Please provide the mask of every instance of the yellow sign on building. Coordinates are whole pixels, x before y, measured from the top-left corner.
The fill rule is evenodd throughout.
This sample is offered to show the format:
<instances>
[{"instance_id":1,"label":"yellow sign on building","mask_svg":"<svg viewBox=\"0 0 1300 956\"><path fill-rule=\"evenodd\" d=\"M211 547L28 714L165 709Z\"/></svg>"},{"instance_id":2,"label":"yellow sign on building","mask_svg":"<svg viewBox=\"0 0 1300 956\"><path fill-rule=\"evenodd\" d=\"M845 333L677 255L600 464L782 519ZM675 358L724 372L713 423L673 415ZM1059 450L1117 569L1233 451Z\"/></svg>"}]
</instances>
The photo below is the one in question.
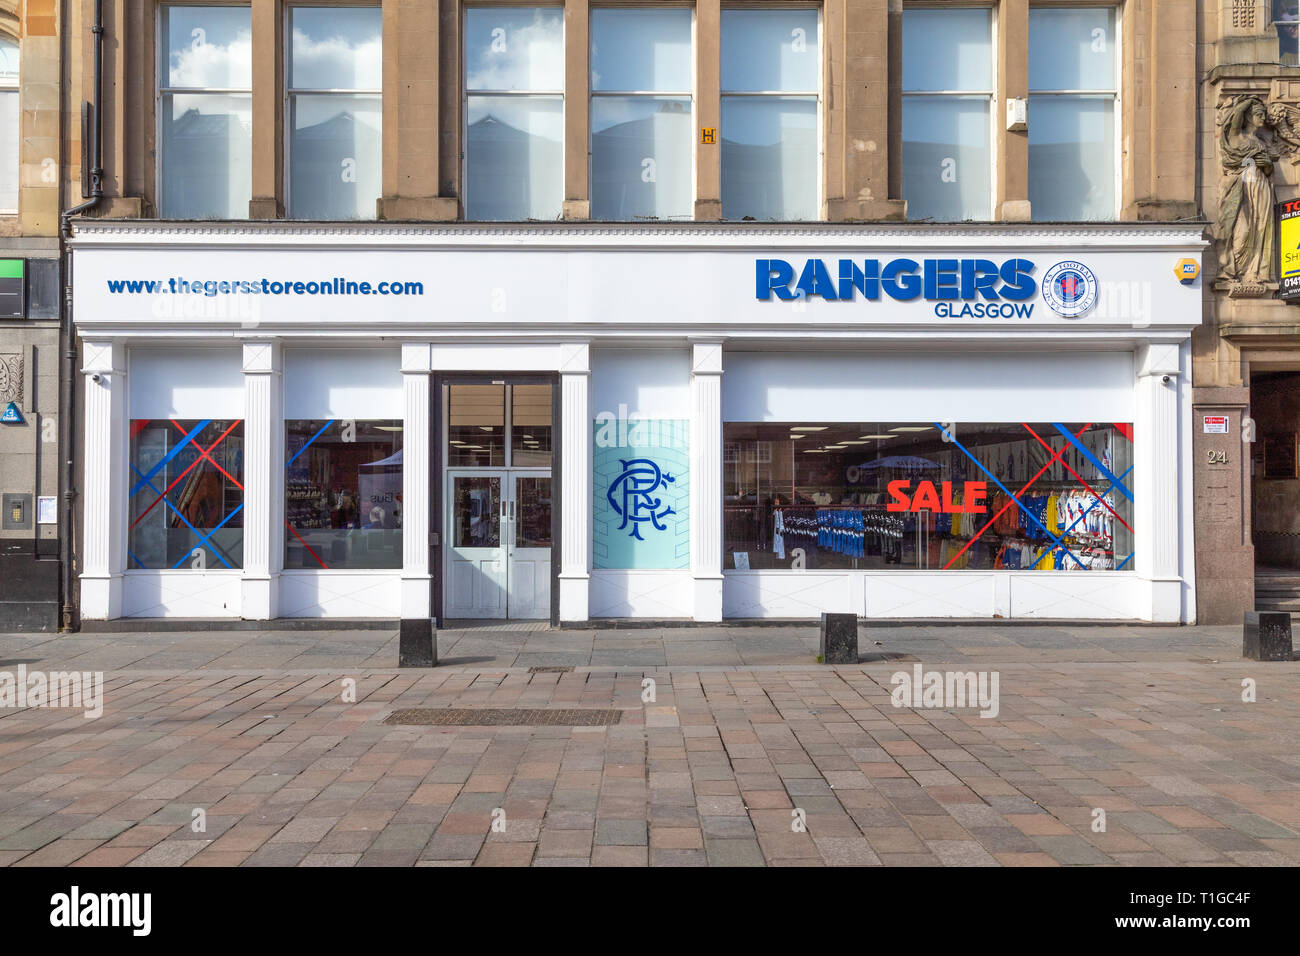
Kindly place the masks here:
<instances>
[{"instance_id":1,"label":"yellow sign on building","mask_svg":"<svg viewBox=\"0 0 1300 956\"><path fill-rule=\"evenodd\" d=\"M1300 200L1293 200L1277 204L1276 208L1279 222L1279 273L1280 277L1279 296L1284 299L1300 299Z\"/></svg>"}]
</instances>

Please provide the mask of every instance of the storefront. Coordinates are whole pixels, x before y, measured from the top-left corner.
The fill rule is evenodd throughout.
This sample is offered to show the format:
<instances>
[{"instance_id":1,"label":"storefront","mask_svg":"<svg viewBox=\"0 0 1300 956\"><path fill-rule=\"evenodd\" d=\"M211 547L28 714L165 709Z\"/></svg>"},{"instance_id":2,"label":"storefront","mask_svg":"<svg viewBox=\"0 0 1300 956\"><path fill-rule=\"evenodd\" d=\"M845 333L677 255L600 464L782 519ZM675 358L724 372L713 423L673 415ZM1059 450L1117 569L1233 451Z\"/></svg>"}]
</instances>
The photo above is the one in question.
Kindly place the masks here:
<instances>
[{"instance_id":1,"label":"storefront","mask_svg":"<svg viewBox=\"0 0 1300 956\"><path fill-rule=\"evenodd\" d=\"M1179 260L1201 261L1201 228L1165 225L1033 226L465 226L87 222L73 239L75 303L85 370L82 617L534 619L568 622L627 617L664 619L807 618L832 610L883 618L1193 619L1189 335L1201 318L1201 291Z\"/></svg>"}]
</instances>

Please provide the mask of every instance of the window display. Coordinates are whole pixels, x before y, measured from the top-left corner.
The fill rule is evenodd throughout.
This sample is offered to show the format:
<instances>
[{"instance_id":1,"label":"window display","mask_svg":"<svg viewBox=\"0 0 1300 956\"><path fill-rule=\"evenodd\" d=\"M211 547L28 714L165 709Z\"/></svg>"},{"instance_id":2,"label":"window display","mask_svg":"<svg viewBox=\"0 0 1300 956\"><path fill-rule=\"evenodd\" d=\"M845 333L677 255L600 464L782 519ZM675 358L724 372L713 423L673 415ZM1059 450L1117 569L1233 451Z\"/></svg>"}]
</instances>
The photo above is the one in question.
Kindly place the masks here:
<instances>
[{"instance_id":1,"label":"window display","mask_svg":"<svg viewBox=\"0 0 1300 956\"><path fill-rule=\"evenodd\" d=\"M130 427L128 567L132 569L171 570L236 570L242 567L243 523L243 420L134 419Z\"/></svg>"},{"instance_id":2,"label":"window display","mask_svg":"<svg viewBox=\"0 0 1300 956\"><path fill-rule=\"evenodd\" d=\"M285 487L285 569L389 569L402 567L402 420L294 420L286 422Z\"/></svg>"},{"instance_id":3,"label":"window display","mask_svg":"<svg viewBox=\"0 0 1300 956\"><path fill-rule=\"evenodd\" d=\"M727 569L990 570L1131 570L1133 566L1133 426L1122 423L940 423L724 424L724 564Z\"/></svg>"}]
</instances>

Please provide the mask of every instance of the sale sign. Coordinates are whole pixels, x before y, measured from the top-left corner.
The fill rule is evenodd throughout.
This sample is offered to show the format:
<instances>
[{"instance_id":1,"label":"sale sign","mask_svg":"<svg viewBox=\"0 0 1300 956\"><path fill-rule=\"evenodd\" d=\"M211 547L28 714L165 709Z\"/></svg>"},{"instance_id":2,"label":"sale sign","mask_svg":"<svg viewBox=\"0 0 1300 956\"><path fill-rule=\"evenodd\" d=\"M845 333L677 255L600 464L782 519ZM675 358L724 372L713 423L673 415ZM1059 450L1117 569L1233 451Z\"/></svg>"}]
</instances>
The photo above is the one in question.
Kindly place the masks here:
<instances>
[{"instance_id":1,"label":"sale sign","mask_svg":"<svg viewBox=\"0 0 1300 956\"><path fill-rule=\"evenodd\" d=\"M913 512L928 511L950 513L983 514L987 513L985 502L987 494L987 483L982 481L964 481L961 503L955 503L953 499L953 483L948 481L942 482L940 491L932 481L919 481L913 494L909 490L911 482L907 480L896 480L888 483L887 490L893 500L886 509L890 512Z\"/></svg>"}]
</instances>

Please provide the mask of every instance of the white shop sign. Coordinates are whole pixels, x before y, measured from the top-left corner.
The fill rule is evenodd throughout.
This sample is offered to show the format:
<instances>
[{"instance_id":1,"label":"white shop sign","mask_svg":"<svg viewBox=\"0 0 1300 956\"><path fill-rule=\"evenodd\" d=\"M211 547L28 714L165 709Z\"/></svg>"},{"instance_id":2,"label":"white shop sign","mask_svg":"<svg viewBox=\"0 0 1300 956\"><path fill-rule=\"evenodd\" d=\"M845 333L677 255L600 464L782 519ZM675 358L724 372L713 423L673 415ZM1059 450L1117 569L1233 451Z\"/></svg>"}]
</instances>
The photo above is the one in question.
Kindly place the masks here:
<instances>
[{"instance_id":1,"label":"white shop sign","mask_svg":"<svg viewBox=\"0 0 1300 956\"><path fill-rule=\"evenodd\" d=\"M696 248L683 245L630 248L613 237L598 248L563 248L540 240L506 246L468 243L436 249L369 243L347 248L303 248L263 235L256 246L146 247L119 245L93 235L76 246L74 282L82 329L126 328L173 330L187 326L269 330L387 329L541 329L598 325L603 331L713 327L726 334L879 328L1098 331L1126 331L1197 324L1201 310L1199 290L1179 284L1169 267L1177 251L1108 246L1099 248L1025 248L851 244L826 251L756 245ZM1199 243L1189 243L1183 252L1199 252Z\"/></svg>"}]
</instances>

